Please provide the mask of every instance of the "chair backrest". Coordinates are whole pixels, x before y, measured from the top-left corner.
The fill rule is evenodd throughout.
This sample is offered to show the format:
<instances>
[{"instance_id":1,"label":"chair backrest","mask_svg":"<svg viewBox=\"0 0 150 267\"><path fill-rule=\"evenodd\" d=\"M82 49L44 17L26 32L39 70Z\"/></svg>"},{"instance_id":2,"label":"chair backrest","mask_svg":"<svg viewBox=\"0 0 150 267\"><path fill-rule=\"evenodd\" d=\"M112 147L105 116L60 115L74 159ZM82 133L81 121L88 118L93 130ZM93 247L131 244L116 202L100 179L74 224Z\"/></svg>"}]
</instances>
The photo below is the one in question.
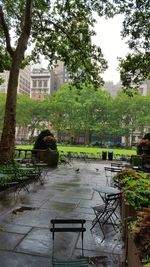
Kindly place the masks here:
<instances>
[{"instance_id":1,"label":"chair backrest","mask_svg":"<svg viewBox=\"0 0 150 267\"><path fill-rule=\"evenodd\" d=\"M113 166L111 167L104 167L105 172L109 172L113 173L120 172L122 168L118 166L119 167Z\"/></svg>"},{"instance_id":2,"label":"chair backrest","mask_svg":"<svg viewBox=\"0 0 150 267\"><path fill-rule=\"evenodd\" d=\"M120 192L118 193L112 194L108 194L105 199L107 207L109 205L110 205L114 207L115 210L118 206L121 199L122 193Z\"/></svg>"},{"instance_id":3,"label":"chair backrest","mask_svg":"<svg viewBox=\"0 0 150 267\"><path fill-rule=\"evenodd\" d=\"M54 242L54 238L55 232L76 232L81 233L82 243L82 256L83 254L83 244L84 232L86 231L86 227L85 229L84 225L86 221L87 220L81 219L53 219L51 220L52 228L50 228L50 230L52 233L53 242ZM76 226L72 227L72 223L74 225L80 224L80 226ZM62 226L56 227L56 225L64 225ZM68 226L65 225L70 225Z\"/></svg>"},{"instance_id":4,"label":"chair backrest","mask_svg":"<svg viewBox=\"0 0 150 267\"><path fill-rule=\"evenodd\" d=\"M124 167L123 163L119 162L121 163L112 162L111 165L111 167L116 167L122 169Z\"/></svg>"},{"instance_id":5,"label":"chair backrest","mask_svg":"<svg viewBox=\"0 0 150 267\"><path fill-rule=\"evenodd\" d=\"M107 185L109 185L111 181L115 174L121 171L122 169L119 167L104 167L106 179L108 179L106 181Z\"/></svg>"}]
</instances>

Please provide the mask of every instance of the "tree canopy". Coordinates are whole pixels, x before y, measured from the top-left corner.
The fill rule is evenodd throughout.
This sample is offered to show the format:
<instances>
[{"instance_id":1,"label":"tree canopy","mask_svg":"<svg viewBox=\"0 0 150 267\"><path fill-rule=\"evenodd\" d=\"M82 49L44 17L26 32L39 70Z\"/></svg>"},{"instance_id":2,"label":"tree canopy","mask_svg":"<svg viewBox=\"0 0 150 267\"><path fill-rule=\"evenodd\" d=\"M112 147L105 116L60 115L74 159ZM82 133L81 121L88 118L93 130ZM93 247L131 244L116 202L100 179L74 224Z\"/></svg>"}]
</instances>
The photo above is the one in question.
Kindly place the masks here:
<instances>
[{"instance_id":1,"label":"tree canopy","mask_svg":"<svg viewBox=\"0 0 150 267\"><path fill-rule=\"evenodd\" d=\"M127 42L131 51L126 57L126 58L121 60L120 65L121 79L125 88L134 84L140 84L144 80L150 78L150 0L132 0L128 1L124 0L118 1L113 1L117 3L118 8L118 12L123 12L125 17L124 17L122 34L123 38L127 38Z\"/></svg>"},{"instance_id":2,"label":"tree canopy","mask_svg":"<svg viewBox=\"0 0 150 267\"><path fill-rule=\"evenodd\" d=\"M7 92L6 105L4 119L4 124L1 138L0 149L0 161L8 161L12 160L15 143L16 109L17 90L19 70L26 62L25 53L26 49L32 44L32 54L31 58L37 61L39 58L39 54L42 53L52 66L58 59L63 60L68 69L68 72L72 74L71 78L76 82L85 81L83 82L90 81L97 86L102 83L102 79L99 74L106 69L107 65L100 48L92 44L91 37L94 34L93 27L95 21L93 18L93 11L97 10L99 14L103 15L111 5L108 0L103 3L96 1L85 1L81 0L73 1L59 1L41 0L37 1L29 0L18 0L14 2L5 0L0 2L0 54L1 58L0 67L1 69L10 69L10 73Z\"/></svg>"}]
</instances>

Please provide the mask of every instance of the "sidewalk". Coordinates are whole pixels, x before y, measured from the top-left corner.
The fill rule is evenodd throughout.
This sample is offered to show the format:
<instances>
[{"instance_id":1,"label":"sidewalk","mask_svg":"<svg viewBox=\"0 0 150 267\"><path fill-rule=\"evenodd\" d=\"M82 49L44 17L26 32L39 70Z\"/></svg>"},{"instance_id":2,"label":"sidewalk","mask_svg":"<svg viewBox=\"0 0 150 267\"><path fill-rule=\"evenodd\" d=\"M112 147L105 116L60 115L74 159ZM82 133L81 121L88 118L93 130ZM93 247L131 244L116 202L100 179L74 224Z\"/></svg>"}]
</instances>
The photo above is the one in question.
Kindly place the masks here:
<instances>
[{"instance_id":1,"label":"sidewalk","mask_svg":"<svg viewBox=\"0 0 150 267\"><path fill-rule=\"evenodd\" d=\"M122 244L120 233L115 233L112 227L107 229L106 239L102 242L102 233L98 225L90 232L91 222L94 217L91 207L101 201L98 193L94 192L92 188L101 185L106 185L104 170L104 164L110 166L109 162L86 162L72 161L71 165L61 165L56 169L50 169L44 185L32 184L28 193L23 191L16 199L13 193L0 200L0 225L1 229L0 234L0 266L5 267L51 267L52 243L52 235L49 230L50 224L50 220L56 218L81 218L86 220L86 230L84 238L84 255L90 259L96 265L90 265L97 267L121 267L124 257L123 242ZM76 233L58 233L55 245L55 257L65 259L71 256L73 257L81 255L81 242Z\"/></svg>"}]
</instances>

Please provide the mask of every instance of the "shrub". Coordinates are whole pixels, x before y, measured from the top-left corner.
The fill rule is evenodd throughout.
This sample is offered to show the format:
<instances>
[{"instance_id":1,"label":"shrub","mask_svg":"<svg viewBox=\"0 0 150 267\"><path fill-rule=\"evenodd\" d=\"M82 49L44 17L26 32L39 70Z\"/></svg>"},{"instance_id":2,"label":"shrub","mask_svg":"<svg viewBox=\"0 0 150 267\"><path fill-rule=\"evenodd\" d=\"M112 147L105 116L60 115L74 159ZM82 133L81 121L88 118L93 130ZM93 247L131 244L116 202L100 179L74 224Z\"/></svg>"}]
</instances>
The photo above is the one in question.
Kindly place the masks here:
<instances>
[{"instance_id":1,"label":"shrub","mask_svg":"<svg viewBox=\"0 0 150 267\"><path fill-rule=\"evenodd\" d=\"M147 175L144 173L138 173L134 170L130 169L125 169L121 171L114 177L114 182L117 183L118 187L122 189L120 190L123 190L125 199L129 204L135 208L146 207L150 207L150 180L148 180Z\"/></svg>"}]
</instances>

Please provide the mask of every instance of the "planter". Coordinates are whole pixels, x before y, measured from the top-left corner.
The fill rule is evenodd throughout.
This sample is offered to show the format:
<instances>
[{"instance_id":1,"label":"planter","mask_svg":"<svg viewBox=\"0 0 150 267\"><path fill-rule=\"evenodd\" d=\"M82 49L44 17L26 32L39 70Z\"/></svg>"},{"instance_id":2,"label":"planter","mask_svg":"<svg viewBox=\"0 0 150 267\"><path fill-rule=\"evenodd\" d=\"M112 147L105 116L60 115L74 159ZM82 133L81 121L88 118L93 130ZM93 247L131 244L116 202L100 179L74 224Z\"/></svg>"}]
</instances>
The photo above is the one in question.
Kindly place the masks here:
<instances>
[{"instance_id":1,"label":"planter","mask_svg":"<svg viewBox=\"0 0 150 267\"><path fill-rule=\"evenodd\" d=\"M149 217L150 218L149 208L143 208L138 211L136 211L137 221L136 219L136 224L132 226L132 231L131 228L130 229L131 225L130 226L126 223L124 229L125 227L125 244L126 256L126 260L128 264L128 267L134 267L150 266L148 265L142 264L141 258L142 259L146 258L145 259L150 255L149 241L150 227L149 229L150 223ZM133 211L129 209L131 208L127 206L126 205L125 209L128 215L132 213L134 218L135 214L131 212Z\"/></svg>"},{"instance_id":2,"label":"planter","mask_svg":"<svg viewBox=\"0 0 150 267\"><path fill-rule=\"evenodd\" d=\"M121 213L121 217L123 226L123 236L126 244L127 240L125 239L127 239L128 229L128 223L129 219L133 218L131 219L135 220L134 219L136 220L137 216L137 211L131 206L127 203L126 203L124 199L122 199Z\"/></svg>"},{"instance_id":3,"label":"planter","mask_svg":"<svg viewBox=\"0 0 150 267\"><path fill-rule=\"evenodd\" d=\"M127 257L128 267L142 267L142 264L140 260L138 251L136 246L134 240L132 233L128 232L128 238L127 253Z\"/></svg>"},{"instance_id":4,"label":"planter","mask_svg":"<svg viewBox=\"0 0 150 267\"><path fill-rule=\"evenodd\" d=\"M143 155L142 158L142 169L148 172L150 171L150 156L146 155Z\"/></svg>"},{"instance_id":5,"label":"planter","mask_svg":"<svg viewBox=\"0 0 150 267\"><path fill-rule=\"evenodd\" d=\"M42 161L48 164L48 166L53 167L57 167L59 158L59 152L56 150L46 149L48 150L33 150L33 158L38 159L36 160Z\"/></svg>"}]
</instances>

